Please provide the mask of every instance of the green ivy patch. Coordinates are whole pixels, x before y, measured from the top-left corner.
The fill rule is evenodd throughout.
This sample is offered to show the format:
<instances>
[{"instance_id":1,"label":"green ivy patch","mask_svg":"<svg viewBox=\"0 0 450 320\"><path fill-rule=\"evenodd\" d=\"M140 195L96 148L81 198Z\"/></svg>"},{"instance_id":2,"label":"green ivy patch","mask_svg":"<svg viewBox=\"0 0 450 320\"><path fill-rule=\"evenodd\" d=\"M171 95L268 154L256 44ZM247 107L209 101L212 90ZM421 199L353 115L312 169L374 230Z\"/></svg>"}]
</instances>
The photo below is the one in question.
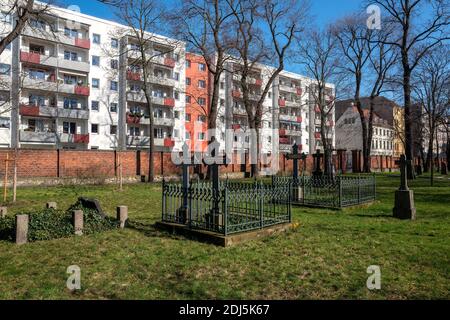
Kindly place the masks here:
<instances>
[{"instance_id":1,"label":"green ivy patch","mask_svg":"<svg viewBox=\"0 0 450 320\"><path fill-rule=\"evenodd\" d=\"M69 237L74 235L74 231L72 215L74 210L83 210L84 222L83 234L87 235L106 231L118 228L121 223L108 217L104 218L98 214L96 210L85 208L79 201L65 211L50 209L44 209L38 212L23 212L19 214L27 214L29 218L28 240L31 242L38 241L44 241ZM15 216L0 219L0 240L15 241L15 233L16 227Z\"/></svg>"}]
</instances>

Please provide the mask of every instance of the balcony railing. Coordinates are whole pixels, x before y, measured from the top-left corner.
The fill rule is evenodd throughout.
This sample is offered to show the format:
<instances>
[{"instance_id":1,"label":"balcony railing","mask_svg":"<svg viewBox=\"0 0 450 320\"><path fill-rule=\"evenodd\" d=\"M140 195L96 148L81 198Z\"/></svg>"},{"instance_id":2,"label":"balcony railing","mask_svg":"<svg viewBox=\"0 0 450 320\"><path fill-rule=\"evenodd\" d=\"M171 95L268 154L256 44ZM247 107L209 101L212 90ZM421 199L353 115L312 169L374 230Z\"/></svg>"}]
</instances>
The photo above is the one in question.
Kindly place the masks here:
<instances>
[{"instance_id":1,"label":"balcony railing","mask_svg":"<svg viewBox=\"0 0 450 320\"><path fill-rule=\"evenodd\" d=\"M173 148L175 146L175 142L171 139L170 138L166 138L165 140L164 138L164 147Z\"/></svg>"},{"instance_id":2,"label":"balcony railing","mask_svg":"<svg viewBox=\"0 0 450 320\"><path fill-rule=\"evenodd\" d=\"M90 49L91 45L91 43L90 39L85 39L75 38L75 46L86 49Z\"/></svg>"},{"instance_id":3,"label":"balcony railing","mask_svg":"<svg viewBox=\"0 0 450 320\"><path fill-rule=\"evenodd\" d=\"M137 72L127 71L127 80L134 81L141 81L141 74Z\"/></svg>"},{"instance_id":4,"label":"balcony railing","mask_svg":"<svg viewBox=\"0 0 450 320\"><path fill-rule=\"evenodd\" d=\"M241 92L237 90L233 90L232 93L233 98L237 98L237 99L241 98Z\"/></svg>"},{"instance_id":5,"label":"balcony railing","mask_svg":"<svg viewBox=\"0 0 450 320\"><path fill-rule=\"evenodd\" d=\"M24 104L19 106L19 112L21 116L30 116L39 117L40 113L40 108L39 106L31 105L24 105Z\"/></svg>"},{"instance_id":6,"label":"balcony railing","mask_svg":"<svg viewBox=\"0 0 450 320\"><path fill-rule=\"evenodd\" d=\"M174 59L166 57L164 60L164 65L171 68L174 68L176 64L176 61Z\"/></svg>"},{"instance_id":7,"label":"balcony railing","mask_svg":"<svg viewBox=\"0 0 450 320\"><path fill-rule=\"evenodd\" d=\"M150 148L150 137L146 136L127 136L127 145L133 147Z\"/></svg>"},{"instance_id":8,"label":"balcony railing","mask_svg":"<svg viewBox=\"0 0 450 320\"><path fill-rule=\"evenodd\" d=\"M74 94L79 95L86 96L90 96L90 87L88 86L84 86L76 85L74 88Z\"/></svg>"},{"instance_id":9,"label":"balcony railing","mask_svg":"<svg viewBox=\"0 0 450 320\"><path fill-rule=\"evenodd\" d=\"M90 140L90 138L89 134L72 134L62 133L59 138L61 143L65 143L82 144L89 144Z\"/></svg>"},{"instance_id":10,"label":"balcony railing","mask_svg":"<svg viewBox=\"0 0 450 320\"><path fill-rule=\"evenodd\" d=\"M22 130L19 133L19 138L21 142L26 143L26 142L31 143L56 144L56 134L53 132L38 132Z\"/></svg>"},{"instance_id":11,"label":"balcony railing","mask_svg":"<svg viewBox=\"0 0 450 320\"><path fill-rule=\"evenodd\" d=\"M289 138L280 138L279 140L280 144L290 144Z\"/></svg>"},{"instance_id":12,"label":"balcony railing","mask_svg":"<svg viewBox=\"0 0 450 320\"><path fill-rule=\"evenodd\" d=\"M279 99L279 103L278 101L279 107L286 107L286 101L283 99Z\"/></svg>"}]
</instances>

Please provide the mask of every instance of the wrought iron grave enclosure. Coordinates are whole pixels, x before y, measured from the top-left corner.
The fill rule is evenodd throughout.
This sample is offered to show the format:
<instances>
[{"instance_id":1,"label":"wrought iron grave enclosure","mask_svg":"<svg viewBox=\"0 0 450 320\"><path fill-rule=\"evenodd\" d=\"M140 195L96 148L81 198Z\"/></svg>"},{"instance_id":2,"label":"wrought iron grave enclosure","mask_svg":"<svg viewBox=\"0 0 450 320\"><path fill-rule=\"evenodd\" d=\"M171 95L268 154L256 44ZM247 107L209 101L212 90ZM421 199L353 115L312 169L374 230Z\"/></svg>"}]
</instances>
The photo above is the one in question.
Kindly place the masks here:
<instances>
[{"instance_id":1,"label":"wrought iron grave enclosure","mask_svg":"<svg viewBox=\"0 0 450 320\"><path fill-rule=\"evenodd\" d=\"M284 188L285 192L290 194L292 205L299 205L340 209L341 208L369 203L376 200L376 179L375 175L361 175L357 176L323 176L317 177L303 176L298 178L274 176L272 178L272 185L276 188Z\"/></svg>"},{"instance_id":2,"label":"wrought iron grave enclosure","mask_svg":"<svg viewBox=\"0 0 450 320\"><path fill-rule=\"evenodd\" d=\"M260 229L279 224L291 223L291 203L290 194L282 185L276 186L260 182L248 183L227 182L220 182L218 193L216 195L212 183L193 183L186 190L182 185L163 182L163 203L162 222L184 225L192 229L208 231L226 235Z\"/></svg>"}]
</instances>

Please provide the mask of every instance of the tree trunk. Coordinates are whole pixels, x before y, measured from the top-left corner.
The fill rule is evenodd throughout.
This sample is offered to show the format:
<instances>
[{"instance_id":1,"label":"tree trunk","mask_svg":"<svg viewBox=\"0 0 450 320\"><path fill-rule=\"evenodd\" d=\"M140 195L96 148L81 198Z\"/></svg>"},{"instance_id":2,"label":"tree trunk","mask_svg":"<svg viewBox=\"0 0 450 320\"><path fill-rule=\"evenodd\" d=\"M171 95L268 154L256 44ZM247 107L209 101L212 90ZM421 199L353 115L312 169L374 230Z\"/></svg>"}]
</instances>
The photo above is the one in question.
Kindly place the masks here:
<instances>
[{"instance_id":1,"label":"tree trunk","mask_svg":"<svg viewBox=\"0 0 450 320\"><path fill-rule=\"evenodd\" d=\"M404 71L403 87L404 91L404 101L405 133L405 154L407 159L412 161L414 157L413 142L412 128L411 117L412 110L411 109L411 86L410 82L411 78L411 71L409 65L407 52L404 50L402 50L402 63ZM408 162L407 169L407 175L408 179L415 179L414 174L411 162Z\"/></svg>"}]
</instances>

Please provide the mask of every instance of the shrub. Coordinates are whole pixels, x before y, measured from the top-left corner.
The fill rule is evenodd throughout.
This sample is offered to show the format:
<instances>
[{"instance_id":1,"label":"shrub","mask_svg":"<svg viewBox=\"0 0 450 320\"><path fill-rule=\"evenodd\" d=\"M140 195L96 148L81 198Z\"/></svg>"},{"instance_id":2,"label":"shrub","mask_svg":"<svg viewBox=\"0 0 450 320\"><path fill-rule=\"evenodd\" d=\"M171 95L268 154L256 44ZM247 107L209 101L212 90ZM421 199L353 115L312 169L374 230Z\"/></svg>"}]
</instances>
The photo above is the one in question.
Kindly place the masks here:
<instances>
[{"instance_id":1,"label":"shrub","mask_svg":"<svg viewBox=\"0 0 450 320\"><path fill-rule=\"evenodd\" d=\"M99 215L95 210L84 208L79 201L73 205L66 211L50 209L46 209L36 212L24 212L19 214L29 214L29 220L28 240L31 242L36 241L42 241L69 237L74 235L74 230L72 218L72 214L73 210L82 210L84 214L84 223L83 234L87 235L118 228L120 223L108 217L104 218ZM0 240L14 241L16 227L15 216L0 219Z\"/></svg>"}]
</instances>

